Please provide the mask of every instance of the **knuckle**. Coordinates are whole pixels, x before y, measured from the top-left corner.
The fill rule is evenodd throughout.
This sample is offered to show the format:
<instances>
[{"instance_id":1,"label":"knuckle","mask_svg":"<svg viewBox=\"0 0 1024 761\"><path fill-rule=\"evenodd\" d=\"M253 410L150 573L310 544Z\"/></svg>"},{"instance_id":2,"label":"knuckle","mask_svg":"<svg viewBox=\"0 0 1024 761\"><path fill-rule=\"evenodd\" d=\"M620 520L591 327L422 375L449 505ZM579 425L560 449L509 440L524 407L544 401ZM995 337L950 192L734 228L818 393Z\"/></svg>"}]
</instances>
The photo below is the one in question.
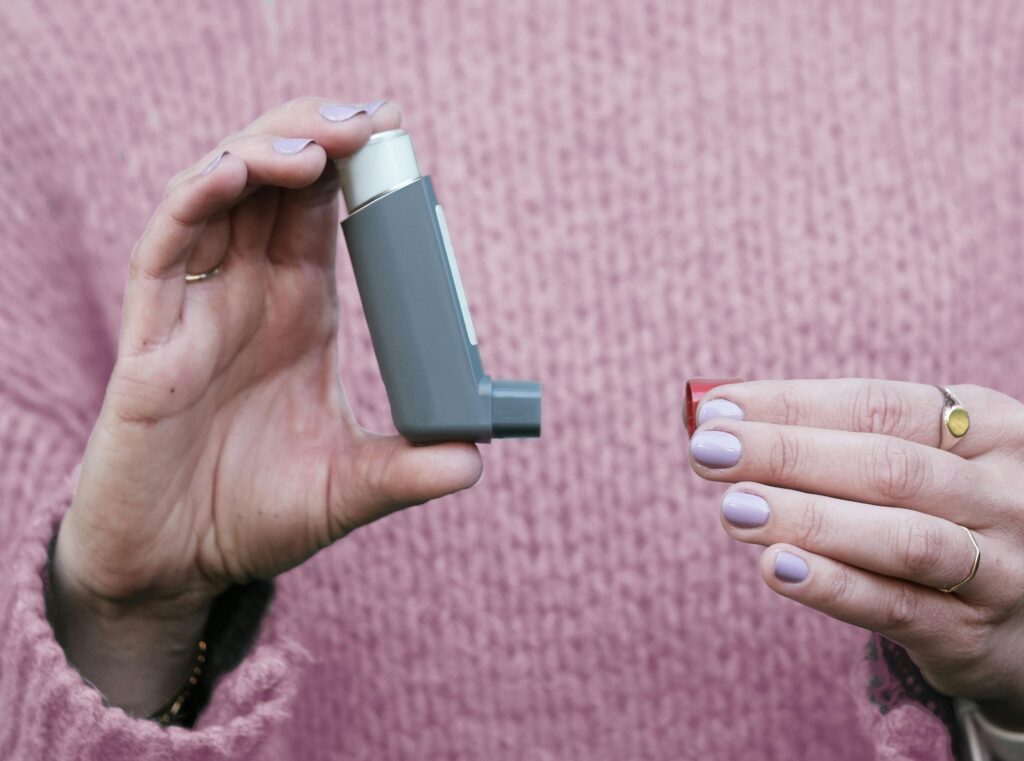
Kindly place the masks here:
<instances>
[{"instance_id":1,"label":"knuckle","mask_svg":"<svg viewBox=\"0 0 1024 761\"><path fill-rule=\"evenodd\" d=\"M138 241L133 248L128 260L128 276L129 280L135 280L146 274L140 260L140 245Z\"/></svg>"},{"instance_id":2,"label":"knuckle","mask_svg":"<svg viewBox=\"0 0 1024 761\"><path fill-rule=\"evenodd\" d=\"M965 666L971 666L983 662L991 651L991 638L992 629L987 626L968 625L957 627L957 631L953 635L953 644L948 650L955 653L958 661Z\"/></svg>"},{"instance_id":3,"label":"knuckle","mask_svg":"<svg viewBox=\"0 0 1024 761\"><path fill-rule=\"evenodd\" d=\"M995 448L1014 453L1020 458L1024 457L1024 404L1014 398L995 390L982 388L975 386L960 386L957 390L965 396L978 398L988 414L984 424L993 428L991 433L993 440L997 442Z\"/></svg>"},{"instance_id":4,"label":"knuckle","mask_svg":"<svg viewBox=\"0 0 1024 761\"><path fill-rule=\"evenodd\" d=\"M929 522L923 522L919 520L905 519L898 522L895 530L894 549L897 558L902 558L902 562L908 573L914 577L935 572L943 561L946 553L944 538L940 529Z\"/></svg>"},{"instance_id":5,"label":"knuckle","mask_svg":"<svg viewBox=\"0 0 1024 761\"><path fill-rule=\"evenodd\" d=\"M958 384L957 391L965 396L976 397L989 401L995 396L1004 396L992 389L981 386L977 384L969 384ZM1009 396L1005 398L1011 399Z\"/></svg>"},{"instance_id":6,"label":"knuckle","mask_svg":"<svg viewBox=\"0 0 1024 761\"><path fill-rule=\"evenodd\" d=\"M907 421L911 419L911 412L909 403L905 397L887 384L874 381L869 381L855 393L851 426L852 431L895 435L904 429Z\"/></svg>"},{"instance_id":7,"label":"knuckle","mask_svg":"<svg viewBox=\"0 0 1024 761\"><path fill-rule=\"evenodd\" d=\"M384 457L380 456L380 452L367 447L361 450L360 455L354 459L354 471L352 475L352 481L362 487L370 494L379 494L388 483L387 473L389 461Z\"/></svg>"},{"instance_id":8,"label":"knuckle","mask_svg":"<svg viewBox=\"0 0 1024 761\"><path fill-rule=\"evenodd\" d=\"M1016 594L1012 600L1007 595L998 592L974 603L955 629L957 635L962 636L970 634L980 635L1005 624L1007 618L1014 615L1018 609L1019 600ZM967 642L958 644L971 644Z\"/></svg>"},{"instance_id":9,"label":"knuckle","mask_svg":"<svg viewBox=\"0 0 1024 761\"><path fill-rule=\"evenodd\" d=\"M141 238L135 245L128 259L127 266L127 274L129 282L159 280L161 276L159 272L147 264L145 255L143 251L143 242Z\"/></svg>"},{"instance_id":10,"label":"knuckle","mask_svg":"<svg viewBox=\"0 0 1024 761\"><path fill-rule=\"evenodd\" d=\"M776 482L788 482L795 474L798 466L799 456L799 445L796 437L784 431L779 431L774 436L768 448L768 473L771 479Z\"/></svg>"},{"instance_id":11,"label":"knuckle","mask_svg":"<svg viewBox=\"0 0 1024 761\"><path fill-rule=\"evenodd\" d=\"M866 480L882 498L888 502L899 505L910 502L920 495L932 477L929 464L918 449L898 439L887 437L876 445L867 458L866 471Z\"/></svg>"},{"instance_id":12,"label":"knuckle","mask_svg":"<svg viewBox=\"0 0 1024 761\"><path fill-rule=\"evenodd\" d=\"M235 131L227 135L217 143L217 148L221 148L237 141L245 134L244 131Z\"/></svg>"},{"instance_id":13,"label":"knuckle","mask_svg":"<svg viewBox=\"0 0 1024 761\"><path fill-rule=\"evenodd\" d=\"M991 617L977 606L963 608L959 614L955 614L938 626L930 627L935 633L936 638L949 664L963 667L981 662L992 649L992 636L999 622L993 622Z\"/></svg>"},{"instance_id":14,"label":"knuckle","mask_svg":"<svg viewBox=\"0 0 1024 761\"><path fill-rule=\"evenodd\" d=\"M328 472L326 482L326 489L327 521L324 532L317 540L318 546L323 547L340 538L347 536L358 528L359 524L350 513L350 500L346 489L342 487L337 473L332 467Z\"/></svg>"},{"instance_id":15,"label":"knuckle","mask_svg":"<svg viewBox=\"0 0 1024 761\"><path fill-rule=\"evenodd\" d=\"M171 197L177 189L188 176L189 170L184 170L174 175L166 184L164 190L163 197L164 201Z\"/></svg>"},{"instance_id":16,"label":"knuckle","mask_svg":"<svg viewBox=\"0 0 1024 761\"><path fill-rule=\"evenodd\" d=\"M893 583L892 590L886 602L882 621L884 630L892 632L905 630L915 625L918 620L920 604L917 591L907 583Z\"/></svg>"},{"instance_id":17,"label":"knuckle","mask_svg":"<svg viewBox=\"0 0 1024 761\"><path fill-rule=\"evenodd\" d=\"M974 588L971 598L970 616L967 623L981 629L1004 628L1008 622L1019 616L1024 601L1021 591L1024 586L1024 570L1016 563L998 563L999 581L992 579L991 568L982 561L976 579L970 583L979 585ZM957 566L961 578L971 566L974 557L965 553Z\"/></svg>"},{"instance_id":18,"label":"knuckle","mask_svg":"<svg viewBox=\"0 0 1024 761\"><path fill-rule=\"evenodd\" d=\"M319 106L323 101L318 98L310 96L301 96L286 102L282 108L289 115L305 113Z\"/></svg>"},{"instance_id":19,"label":"knuckle","mask_svg":"<svg viewBox=\"0 0 1024 761\"><path fill-rule=\"evenodd\" d=\"M784 425L797 425L803 418L804 402L798 394L789 390L778 394L773 400L769 406L768 412L769 422Z\"/></svg>"},{"instance_id":20,"label":"knuckle","mask_svg":"<svg viewBox=\"0 0 1024 761\"><path fill-rule=\"evenodd\" d=\"M332 540L348 535L364 524L366 511L380 502L382 489L387 483L388 461L369 448L364 448L353 456L345 469L331 468L328 473L326 501L330 519L329 534Z\"/></svg>"},{"instance_id":21,"label":"knuckle","mask_svg":"<svg viewBox=\"0 0 1024 761\"><path fill-rule=\"evenodd\" d=\"M822 603L826 609L835 610L846 607L853 587L853 578L850 570L844 567L838 567L826 583L822 592Z\"/></svg>"},{"instance_id":22,"label":"knuckle","mask_svg":"<svg viewBox=\"0 0 1024 761\"><path fill-rule=\"evenodd\" d=\"M396 471L394 450L373 445L363 441L360 445L359 452L354 458L350 473L350 486L345 496L351 503L359 508L358 513L374 516L369 520L374 520L381 515L415 504L407 498L409 479L404 478L400 470Z\"/></svg>"},{"instance_id":23,"label":"knuckle","mask_svg":"<svg viewBox=\"0 0 1024 761\"><path fill-rule=\"evenodd\" d=\"M812 498L807 498L800 509L800 521L797 531L796 544L808 550L820 546L829 533L828 512L815 503Z\"/></svg>"}]
</instances>

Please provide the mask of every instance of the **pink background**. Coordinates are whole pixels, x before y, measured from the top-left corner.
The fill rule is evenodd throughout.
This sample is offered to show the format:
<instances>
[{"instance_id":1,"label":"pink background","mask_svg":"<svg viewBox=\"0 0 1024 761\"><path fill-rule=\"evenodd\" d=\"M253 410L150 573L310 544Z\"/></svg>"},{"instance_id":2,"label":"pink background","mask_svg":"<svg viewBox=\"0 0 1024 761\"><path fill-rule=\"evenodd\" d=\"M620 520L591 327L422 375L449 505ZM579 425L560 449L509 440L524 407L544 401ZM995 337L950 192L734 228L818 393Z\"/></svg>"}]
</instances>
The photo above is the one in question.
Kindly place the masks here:
<instances>
[{"instance_id":1,"label":"pink background","mask_svg":"<svg viewBox=\"0 0 1024 761\"><path fill-rule=\"evenodd\" d=\"M64 343L60 358L43 367L28 351L0 356L0 384L18 404L46 406L68 433L48 450L40 484L71 468L81 454L115 349L127 256L169 178L265 109L307 93L354 102L384 97L401 103L421 161L444 203L487 368L498 377L537 377L545 383L544 438L485 446L487 474L478 489L367 527L281 579L274 617L292 617L315 666L293 670L301 681L292 716L273 729L271 745L302 759L793 759L940 758L946 741L937 723L912 706L882 716L868 704L862 664L867 634L774 596L759 579L756 549L732 543L718 525L719 486L703 485L688 471L681 417L682 386L688 376L794 377L875 376L943 383L976 382L1023 397L1024 5L1014 2L438 2L6 2L0 17L0 49L4 278L43 261L48 277L22 283L42 295L17 311L0 303L2 329ZM343 369L351 399L365 425L387 427L387 408L346 259L341 257ZM0 550L7 551L25 512L0 510ZM22 504L11 485L0 501Z\"/></svg>"}]
</instances>

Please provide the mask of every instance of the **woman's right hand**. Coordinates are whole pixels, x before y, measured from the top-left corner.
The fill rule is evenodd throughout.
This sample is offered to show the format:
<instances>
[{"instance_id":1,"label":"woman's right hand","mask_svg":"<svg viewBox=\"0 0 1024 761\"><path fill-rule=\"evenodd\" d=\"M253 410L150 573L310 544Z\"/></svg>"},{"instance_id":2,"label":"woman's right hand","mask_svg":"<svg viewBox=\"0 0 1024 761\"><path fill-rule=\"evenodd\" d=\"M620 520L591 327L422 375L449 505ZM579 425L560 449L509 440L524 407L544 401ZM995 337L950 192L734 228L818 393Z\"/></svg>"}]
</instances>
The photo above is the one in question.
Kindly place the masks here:
<instances>
[{"instance_id":1,"label":"woman's right hand","mask_svg":"<svg viewBox=\"0 0 1024 761\"><path fill-rule=\"evenodd\" d=\"M339 220L338 179L333 161L358 151L373 132L399 127L401 113L391 102L354 108L307 97L271 110L174 178L132 255L117 360L84 461L74 500L60 527L54 564L53 616L57 633L75 667L113 703L141 715L156 709L184 679L212 599L229 585L270 578L298 564L354 529L398 509L466 488L477 482L483 468L477 448L465 443L415 448L399 437L369 434L354 421L339 383L335 257ZM187 283L185 275L218 268L210 279Z\"/></svg>"}]
</instances>

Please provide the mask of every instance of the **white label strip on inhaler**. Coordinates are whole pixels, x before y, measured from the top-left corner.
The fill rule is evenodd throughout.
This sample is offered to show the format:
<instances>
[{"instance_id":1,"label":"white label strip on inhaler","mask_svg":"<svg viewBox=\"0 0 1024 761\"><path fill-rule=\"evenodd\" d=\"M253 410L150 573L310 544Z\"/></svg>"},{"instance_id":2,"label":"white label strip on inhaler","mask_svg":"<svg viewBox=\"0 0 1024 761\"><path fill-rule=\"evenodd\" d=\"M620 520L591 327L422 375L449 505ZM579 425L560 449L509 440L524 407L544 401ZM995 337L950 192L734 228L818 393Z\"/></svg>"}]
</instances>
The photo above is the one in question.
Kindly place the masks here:
<instances>
[{"instance_id":1,"label":"white label strip on inhaler","mask_svg":"<svg viewBox=\"0 0 1024 761\"><path fill-rule=\"evenodd\" d=\"M477 345L478 343L462 281L454 253L450 236L443 209L441 205L437 204L435 209L447 257L454 282L457 295L469 341L473 345Z\"/></svg>"}]
</instances>

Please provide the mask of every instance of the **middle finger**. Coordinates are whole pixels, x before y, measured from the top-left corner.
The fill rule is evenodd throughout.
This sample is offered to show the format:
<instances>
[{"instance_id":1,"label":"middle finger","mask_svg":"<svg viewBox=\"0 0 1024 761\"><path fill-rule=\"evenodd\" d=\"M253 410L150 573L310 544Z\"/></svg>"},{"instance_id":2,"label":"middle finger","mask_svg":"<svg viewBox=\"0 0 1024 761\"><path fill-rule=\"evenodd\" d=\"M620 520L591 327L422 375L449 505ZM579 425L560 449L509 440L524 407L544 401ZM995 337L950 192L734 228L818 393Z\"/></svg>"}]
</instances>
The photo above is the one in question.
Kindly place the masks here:
<instances>
[{"instance_id":1,"label":"middle finger","mask_svg":"<svg viewBox=\"0 0 1024 761\"><path fill-rule=\"evenodd\" d=\"M283 104L266 112L242 130L241 135L270 134L312 138L325 149L330 159L344 158L360 148L372 133L398 128L401 123L401 112L396 104L388 101L348 104L315 97L302 97Z\"/></svg>"},{"instance_id":2,"label":"middle finger","mask_svg":"<svg viewBox=\"0 0 1024 761\"><path fill-rule=\"evenodd\" d=\"M217 150L209 152L196 164L172 178L168 185L170 191L202 171L214 157L232 145L269 136L274 137L311 139L326 153L329 161L349 156L364 145L372 133L397 128L401 123L401 113L397 105L388 101L349 105L320 98L307 97L290 101L265 113L243 129L227 136L218 145Z\"/></svg>"},{"instance_id":3,"label":"middle finger","mask_svg":"<svg viewBox=\"0 0 1024 761\"><path fill-rule=\"evenodd\" d=\"M885 435L718 419L701 426L690 441L691 464L696 474L708 480L726 482L751 481L877 505L912 508L978 529L988 527L1005 513L1007 496L994 486L1000 481L987 471L984 463L966 460L949 452Z\"/></svg>"}]
</instances>

